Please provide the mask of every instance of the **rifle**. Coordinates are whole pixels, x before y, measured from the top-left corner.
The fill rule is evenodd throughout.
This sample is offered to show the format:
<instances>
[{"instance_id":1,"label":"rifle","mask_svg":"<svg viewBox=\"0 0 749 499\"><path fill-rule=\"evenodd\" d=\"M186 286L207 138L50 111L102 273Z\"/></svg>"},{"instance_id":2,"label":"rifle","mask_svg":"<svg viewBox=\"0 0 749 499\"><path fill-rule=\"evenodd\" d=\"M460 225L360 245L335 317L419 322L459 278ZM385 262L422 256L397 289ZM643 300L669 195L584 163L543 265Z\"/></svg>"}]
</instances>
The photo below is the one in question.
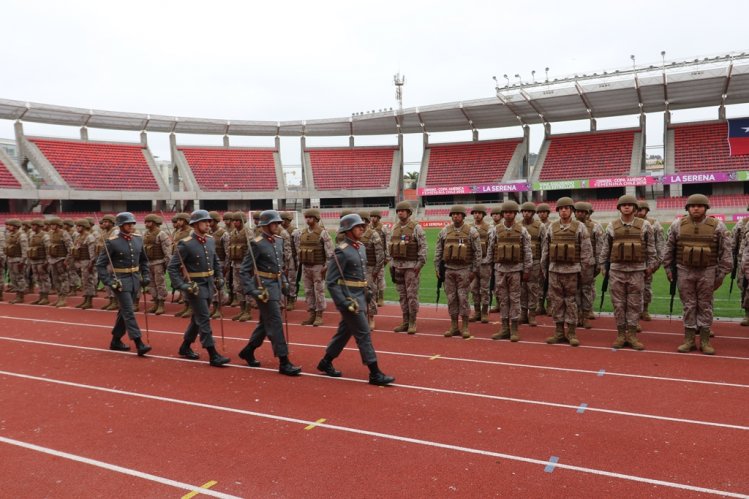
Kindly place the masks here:
<instances>
[{"instance_id":1,"label":"rifle","mask_svg":"<svg viewBox=\"0 0 749 499\"><path fill-rule=\"evenodd\" d=\"M436 295L436 307L439 303L440 299L440 294L445 278L446 266L444 260L441 260L438 267L438 275Z\"/></svg>"},{"instance_id":2,"label":"rifle","mask_svg":"<svg viewBox=\"0 0 749 499\"><path fill-rule=\"evenodd\" d=\"M672 279L670 285L670 297L669 318L670 322L672 317L673 312L674 298L676 293L677 285L677 271L678 273L675 257L673 264L672 262L671 271Z\"/></svg>"},{"instance_id":3,"label":"rifle","mask_svg":"<svg viewBox=\"0 0 749 499\"><path fill-rule=\"evenodd\" d=\"M489 299L488 308L491 309L494 294L494 290L496 286L496 275L495 273L494 266L492 263L491 276L489 286Z\"/></svg>"},{"instance_id":4,"label":"rifle","mask_svg":"<svg viewBox=\"0 0 749 499\"><path fill-rule=\"evenodd\" d=\"M303 269L303 263L299 262L296 275L296 290L297 296L299 293L300 285L301 279L302 281Z\"/></svg>"},{"instance_id":5,"label":"rifle","mask_svg":"<svg viewBox=\"0 0 749 499\"><path fill-rule=\"evenodd\" d=\"M545 268L545 276L543 284L542 296L541 300L542 306L546 303L549 287L549 261L548 259Z\"/></svg>"},{"instance_id":6,"label":"rifle","mask_svg":"<svg viewBox=\"0 0 749 499\"><path fill-rule=\"evenodd\" d=\"M607 261L605 265L605 271L601 291L601 297L599 307L599 312L601 312L603 305L606 291L607 291L609 283L610 265L610 261Z\"/></svg>"},{"instance_id":7,"label":"rifle","mask_svg":"<svg viewBox=\"0 0 749 499\"><path fill-rule=\"evenodd\" d=\"M739 229L737 240L738 240L739 244L735 244L732 252L733 262L731 276L731 280L729 290L729 300L731 297L735 279L737 274L738 266L739 247L741 240L741 229ZM743 302L743 293L742 291L742 304Z\"/></svg>"}]
</instances>

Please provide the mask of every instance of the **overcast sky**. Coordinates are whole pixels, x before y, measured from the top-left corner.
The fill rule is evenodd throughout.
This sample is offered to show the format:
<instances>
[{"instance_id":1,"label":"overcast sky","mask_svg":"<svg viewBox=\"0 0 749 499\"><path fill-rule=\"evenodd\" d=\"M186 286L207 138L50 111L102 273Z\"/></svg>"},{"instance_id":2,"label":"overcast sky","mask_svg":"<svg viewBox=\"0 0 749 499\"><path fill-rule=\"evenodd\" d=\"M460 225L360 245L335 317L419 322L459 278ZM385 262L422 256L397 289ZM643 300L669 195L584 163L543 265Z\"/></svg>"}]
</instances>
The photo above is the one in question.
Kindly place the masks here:
<instances>
[{"instance_id":1,"label":"overcast sky","mask_svg":"<svg viewBox=\"0 0 749 499\"><path fill-rule=\"evenodd\" d=\"M548 65L550 78L631 66L630 53L641 63L660 62L660 50L665 50L668 61L749 49L746 20L749 16L749 2L731 1L714 4L702 1L559 2L437 1L320 2L138 1L133 2L5 0L0 8L3 20L0 38L3 70L0 98L117 111L225 119L286 120L345 117L359 111L396 107L392 75L405 73L404 103L406 107L494 96L492 76L520 73L526 81L535 68L537 79ZM78 129L25 123L26 134L78 137ZM286 138L281 140L283 164L299 164L299 139ZM90 129L90 139L137 140L137 133ZM165 160L169 157L168 136L149 133L151 150ZM717 118L717 109L673 113L675 121ZM421 137L406 138L405 161L416 162L421 158ZM649 144L661 145L662 117L648 116ZM185 144L221 144L221 137L180 135L177 142ZM599 128L637 125L636 117L599 121ZM520 136L520 128L481 132L481 138ZM272 145L272 138L234 138L234 145ZM346 145L347 138L312 138L308 145ZM555 132L585 129L585 122L551 125ZM543 134L539 126L534 126L530 150L537 151ZM13 138L12 122L0 120L0 137ZM470 140L469 132L432 137L436 140ZM362 138L358 143L395 143L395 137ZM729 115L749 115L749 110L743 106L729 110Z\"/></svg>"}]
</instances>

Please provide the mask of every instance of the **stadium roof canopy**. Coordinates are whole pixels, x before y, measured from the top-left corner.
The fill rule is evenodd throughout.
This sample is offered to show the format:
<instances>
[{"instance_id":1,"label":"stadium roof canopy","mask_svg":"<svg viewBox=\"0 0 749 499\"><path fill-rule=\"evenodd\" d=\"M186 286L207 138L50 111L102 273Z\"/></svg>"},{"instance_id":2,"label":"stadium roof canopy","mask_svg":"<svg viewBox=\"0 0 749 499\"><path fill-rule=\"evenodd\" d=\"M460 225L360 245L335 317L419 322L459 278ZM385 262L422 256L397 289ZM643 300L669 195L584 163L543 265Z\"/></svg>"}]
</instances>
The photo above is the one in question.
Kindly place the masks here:
<instances>
[{"instance_id":1,"label":"stadium roof canopy","mask_svg":"<svg viewBox=\"0 0 749 499\"><path fill-rule=\"evenodd\" d=\"M176 133L258 136L324 136L381 135L405 133L440 132L495 128L553 122L630 115L670 110L749 103L749 53L735 53L722 56L600 73L529 84L520 83L497 88L495 97L396 110L359 114L341 118L289 121L262 121L189 118L94 110L0 99L0 119L108 129Z\"/></svg>"}]
</instances>

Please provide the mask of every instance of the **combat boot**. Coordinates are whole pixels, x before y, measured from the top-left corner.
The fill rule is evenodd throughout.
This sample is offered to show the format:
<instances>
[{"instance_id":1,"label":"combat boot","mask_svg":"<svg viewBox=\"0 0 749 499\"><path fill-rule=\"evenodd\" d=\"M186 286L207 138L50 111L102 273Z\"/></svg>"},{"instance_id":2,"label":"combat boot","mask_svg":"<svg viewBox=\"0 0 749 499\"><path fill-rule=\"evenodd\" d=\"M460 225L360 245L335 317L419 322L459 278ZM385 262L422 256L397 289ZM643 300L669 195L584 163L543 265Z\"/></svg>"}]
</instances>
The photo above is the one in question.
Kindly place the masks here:
<instances>
[{"instance_id":1,"label":"combat boot","mask_svg":"<svg viewBox=\"0 0 749 499\"><path fill-rule=\"evenodd\" d=\"M118 339L113 338L111 341L109 349L115 351L129 351L130 347L126 344L121 341L121 339L117 338Z\"/></svg>"},{"instance_id":2,"label":"combat boot","mask_svg":"<svg viewBox=\"0 0 749 499\"><path fill-rule=\"evenodd\" d=\"M499 303L495 303L495 304L489 311L489 313L498 313L500 312L500 308Z\"/></svg>"},{"instance_id":3,"label":"combat boot","mask_svg":"<svg viewBox=\"0 0 749 499\"><path fill-rule=\"evenodd\" d=\"M545 303L542 301L540 301L536 311L537 316L538 315L547 315L547 311L545 307Z\"/></svg>"},{"instance_id":4,"label":"combat boot","mask_svg":"<svg viewBox=\"0 0 749 499\"><path fill-rule=\"evenodd\" d=\"M190 304L189 306L189 302L187 302L188 304L185 311L184 312L181 316L183 318L191 318L193 314L193 310L192 309Z\"/></svg>"},{"instance_id":5,"label":"combat boot","mask_svg":"<svg viewBox=\"0 0 749 499\"><path fill-rule=\"evenodd\" d=\"M261 365L260 361L257 360L254 355L255 348L248 344L239 352L238 356L247 362L248 366L253 367L260 367Z\"/></svg>"},{"instance_id":6,"label":"combat boot","mask_svg":"<svg viewBox=\"0 0 749 499\"><path fill-rule=\"evenodd\" d=\"M152 301L152 305L147 309L147 313L154 314L158 307L158 300L155 299Z\"/></svg>"},{"instance_id":7,"label":"combat boot","mask_svg":"<svg viewBox=\"0 0 749 499\"><path fill-rule=\"evenodd\" d=\"M488 304L484 304L482 305L481 306L481 323L486 324L489 322L489 319Z\"/></svg>"},{"instance_id":8,"label":"combat boot","mask_svg":"<svg viewBox=\"0 0 749 499\"><path fill-rule=\"evenodd\" d=\"M151 350L152 348L151 346L144 343L140 337L138 337L133 340L136 346L138 356L143 356Z\"/></svg>"},{"instance_id":9,"label":"combat boot","mask_svg":"<svg viewBox=\"0 0 749 499\"><path fill-rule=\"evenodd\" d=\"M702 353L708 355L715 355L715 350L710 344L710 327L701 327L699 331L700 337L700 348Z\"/></svg>"},{"instance_id":10,"label":"combat boot","mask_svg":"<svg viewBox=\"0 0 749 499\"><path fill-rule=\"evenodd\" d=\"M576 347L580 345L580 341L578 339L576 335L576 326L573 324L567 324L567 339L569 342L570 346Z\"/></svg>"},{"instance_id":11,"label":"combat boot","mask_svg":"<svg viewBox=\"0 0 749 499\"><path fill-rule=\"evenodd\" d=\"M232 321L238 321L240 317L244 314L246 307L246 302L242 302L241 304L240 302L240 312L231 318Z\"/></svg>"},{"instance_id":12,"label":"combat boot","mask_svg":"<svg viewBox=\"0 0 749 499\"><path fill-rule=\"evenodd\" d=\"M156 310L154 311L154 315L161 315L165 313L164 306L166 301L162 300L156 300L157 306Z\"/></svg>"},{"instance_id":13,"label":"combat boot","mask_svg":"<svg viewBox=\"0 0 749 499\"><path fill-rule=\"evenodd\" d=\"M372 317L368 317L368 325L370 332L374 330L375 328L375 321L374 316L370 316Z\"/></svg>"},{"instance_id":14,"label":"combat boot","mask_svg":"<svg viewBox=\"0 0 749 499\"><path fill-rule=\"evenodd\" d=\"M743 319L740 323L741 326L749 326L749 310L745 310L745 315Z\"/></svg>"},{"instance_id":15,"label":"combat boot","mask_svg":"<svg viewBox=\"0 0 749 499\"><path fill-rule=\"evenodd\" d=\"M470 316L469 321L470 322L475 322L480 321L481 317L481 308L480 304L475 304L474 307L474 314Z\"/></svg>"},{"instance_id":16,"label":"combat boot","mask_svg":"<svg viewBox=\"0 0 749 499\"><path fill-rule=\"evenodd\" d=\"M315 318L311 326L318 327L323 325L323 311L316 311L315 314Z\"/></svg>"},{"instance_id":17,"label":"combat boot","mask_svg":"<svg viewBox=\"0 0 749 499\"><path fill-rule=\"evenodd\" d=\"M39 293L37 299L29 303L32 305L38 305L42 298L42 293ZM2 293L1 288L2 290L2 286L0 283L0 300L2 300Z\"/></svg>"},{"instance_id":18,"label":"combat boot","mask_svg":"<svg viewBox=\"0 0 749 499\"><path fill-rule=\"evenodd\" d=\"M501 319L501 325L500 330L496 333L492 335L492 340L498 340L507 339L511 337L511 335L509 319Z\"/></svg>"},{"instance_id":19,"label":"combat boot","mask_svg":"<svg viewBox=\"0 0 749 499\"><path fill-rule=\"evenodd\" d=\"M99 309L102 310L110 310L110 308L108 308L112 305L113 299L114 298L108 298L109 301L103 306Z\"/></svg>"},{"instance_id":20,"label":"combat boot","mask_svg":"<svg viewBox=\"0 0 749 499\"><path fill-rule=\"evenodd\" d=\"M512 342L516 342L520 340L519 333L519 321L517 320L511 320L510 325L510 341Z\"/></svg>"},{"instance_id":21,"label":"combat boot","mask_svg":"<svg viewBox=\"0 0 749 499\"><path fill-rule=\"evenodd\" d=\"M627 341L626 332L627 330L626 325L617 325L617 336L611 348L618 349L623 348Z\"/></svg>"},{"instance_id":22,"label":"combat boot","mask_svg":"<svg viewBox=\"0 0 749 499\"><path fill-rule=\"evenodd\" d=\"M521 314L519 320L519 324L528 324L528 309L526 308L521 308Z\"/></svg>"},{"instance_id":23,"label":"combat boot","mask_svg":"<svg viewBox=\"0 0 749 499\"><path fill-rule=\"evenodd\" d=\"M549 337L545 340L547 344L553 344L562 343L566 340L564 332L564 322L559 322L555 324L555 330L553 335Z\"/></svg>"},{"instance_id":24,"label":"combat boot","mask_svg":"<svg viewBox=\"0 0 749 499\"><path fill-rule=\"evenodd\" d=\"M637 331L635 326L629 326L627 329L626 340L629 345L635 350L644 350L645 346L638 340L636 335Z\"/></svg>"},{"instance_id":25,"label":"combat boot","mask_svg":"<svg viewBox=\"0 0 749 499\"><path fill-rule=\"evenodd\" d=\"M0 282L0 301L3 301L4 297L3 295L4 289L4 283ZM31 291L33 291L32 289Z\"/></svg>"},{"instance_id":26,"label":"combat boot","mask_svg":"<svg viewBox=\"0 0 749 499\"><path fill-rule=\"evenodd\" d=\"M191 349L191 344L183 340L183 342L179 349L178 354L181 356L190 360L199 360L199 355Z\"/></svg>"},{"instance_id":27,"label":"combat boot","mask_svg":"<svg viewBox=\"0 0 749 499\"><path fill-rule=\"evenodd\" d=\"M220 367L230 362L230 358L223 356L216 351L215 347L207 347L206 349L209 354L209 365L216 367Z\"/></svg>"},{"instance_id":28,"label":"combat boot","mask_svg":"<svg viewBox=\"0 0 749 499\"><path fill-rule=\"evenodd\" d=\"M239 300L236 294L234 294L233 293L231 302L227 305L230 307L235 307L239 306L241 302Z\"/></svg>"},{"instance_id":29,"label":"combat boot","mask_svg":"<svg viewBox=\"0 0 749 499\"><path fill-rule=\"evenodd\" d=\"M49 304L48 293L40 293L40 299L38 303L36 304L41 305L47 305Z\"/></svg>"},{"instance_id":30,"label":"combat boot","mask_svg":"<svg viewBox=\"0 0 749 499\"><path fill-rule=\"evenodd\" d=\"M651 321L652 319L651 315L649 313L647 304L645 304L642 312L640 315L640 319L644 321Z\"/></svg>"},{"instance_id":31,"label":"combat boot","mask_svg":"<svg viewBox=\"0 0 749 499\"><path fill-rule=\"evenodd\" d=\"M449 330L444 333L444 337L452 337L452 336L460 334L458 323L458 319L456 315L455 317L451 317L451 325Z\"/></svg>"},{"instance_id":32,"label":"combat boot","mask_svg":"<svg viewBox=\"0 0 749 499\"><path fill-rule=\"evenodd\" d=\"M638 321L638 324L636 326L636 332L642 332L642 328L641 323L640 325Z\"/></svg>"},{"instance_id":33,"label":"combat boot","mask_svg":"<svg viewBox=\"0 0 749 499\"><path fill-rule=\"evenodd\" d=\"M244 311L238 316L237 321L240 322L246 322L251 320L252 316L251 307L249 302L245 303Z\"/></svg>"},{"instance_id":34,"label":"combat boot","mask_svg":"<svg viewBox=\"0 0 749 499\"><path fill-rule=\"evenodd\" d=\"M289 311L294 310L296 301L296 297L292 297L294 296L287 298L286 309Z\"/></svg>"},{"instance_id":35,"label":"combat boot","mask_svg":"<svg viewBox=\"0 0 749 499\"><path fill-rule=\"evenodd\" d=\"M467 316L462 316L462 324L461 335L463 339L467 339L471 338L471 335L469 329L469 324L470 320L469 316L465 315Z\"/></svg>"},{"instance_id":36,"label":"combat boot","mask_svg":"<svg viewBox=\"0 0 749 499\"><path fill-rule=\"evenodd\" d=\"M408 325L407 333L411 335L412 335L416 334L417 330L416 323L416 315L415 313L413 314L409 314Z\"/></svg>"},{"instance_id":37,"label":"combat boot","mask_svg":"<svg viewBox=\"0 0 749 499\"><path fill-rule=\"evenodd\" d=\"M532 310L528 310L528 325L532 327L536 327L538 325L536 319L536 312Z\"/></svg>"},{"instance_id":38,"label":"combat boot","mask_svg":"<svg viewBox=\"0 0 749 499\"><path fill-rule=\"evenodd\" d=\"M216 319L221 318L221 314L218 306L218 302L213 302L213 310L210 316L211 319Z\"/></svg>"},{"instance_id":39,"label":"combat boot","mask_svg":"<svg viewBox=\"0 0 749 499\"><path fill-rule=\"evenodd\" d=\"M55 306L53 307L60 308L67 306L67 302L66 301L67 295L63 294L59 294L57 302L53 305Z\"/></svg>"},{"instance_id":40,"label":"combat boot","mask_svg":"<svg viewBox=\"0 0 749 499\"><path fill-rule=\"evenodd\" d=\"M685 339L684 343L677 348L678 352L687 353L691 351L696 349L695 341L696 329L687 327L685 330Z\"/></svg>"},{"instance_id":41,"label":"combat boot","mask_svg":"<svg viewBox=\"0 0 749 499\"><path fill-rule=\"evenodd\" d=\"M582 311L582 321L581 326L586 329L591 329L592 327L589 316L590 312L586 311Z\"/></svg>"},{"instance_id":42,"label":"combat boot","mask_svg":"<svg viewBox=\"0 0 749 499\"><path fill-rule=\"evenodd\" d=\"M91 296L85 296L84 299L83 303L81 304L79 308L83 310L85 310L93 308L92 301L93 297Z\"/></svg>"},{"instance_id":43,"label":"combat boot","mask_svg":"<svg viewBox=\"0 0 749 499\"><path fill-rule=\"evenodd\" d=\"M183 317L186 312L188 311L189 307L189 306L188 302L183 302L183 308L176 313L175 312L174 317Z\"/></svg>"},{"instance_id":44,"label":"combat boot","mask_svg":"<svg viewBox=\"0 0 749 499\"><path fill-rule=\"evenodd\" d=\"M316 314L314 310L308 310L308 318L302 321L300 324L304 326L310 326L314 323L316 316Z\"/></svg>"},{"instance_id":45,"label":"combat boot","mask_svg":"<svg viewBox=\"0 0 749 499\"><path fill-rule=\"evenodd\" d=\"M380 307L384 306L384 291L380 290L378 292L377 302L377 306Z\"/></svg>"},{"instance_id":46,"label":"combat boot","mask_svg":"<svg viewBox=\"0 0 749 499\"><path fill-rule=\"evenodd\" d=\"M409 315L407 314L403 314L403 319L401 324L395 327L393 331L396 332L406 332L408 331L409 321Z\"/></svg>"},{"instance_id":47,"label":"combat boot","mask_svg":"<svg viewBox=\"0 0 749 499\"><path fill-rule=\"evenodd\" d=\"M86 297L84 295L84 299L77 305L76 304L74 308L82 308L86 301Z\"/></svg>"},{"instance_id":48,"label":"combat boot","mask_svg":"<svg viewBox=\"0 0 749 499\"><path fill-rule=\"evenodd\" d=\"M596 318L596 317L593 311L591 310L590 309L587 313L587 318L590 320L595 320Z\"/></svg>"},{"instance_id":49,"label":"combat boot","mask_svg":"<svg viewBox=\"0 0 749 499\"><path fill-rule=\"evenodd\" d=\"M24 293L20 292L16 292L16 296L13 300L9 301L9 305L10 304L24 303Z\"/></svg>"},{"instance_id":50,"label":"combat boot","mask_svg":"<svg viewBox=\"0 0 749 499\"><path fill-rule=\"evenodd\" d=\"M120 308L119 303L117 299L116 298L112 298L112 303L109 309L107 310L118 311Z\"/></svg>"}]
</instances>

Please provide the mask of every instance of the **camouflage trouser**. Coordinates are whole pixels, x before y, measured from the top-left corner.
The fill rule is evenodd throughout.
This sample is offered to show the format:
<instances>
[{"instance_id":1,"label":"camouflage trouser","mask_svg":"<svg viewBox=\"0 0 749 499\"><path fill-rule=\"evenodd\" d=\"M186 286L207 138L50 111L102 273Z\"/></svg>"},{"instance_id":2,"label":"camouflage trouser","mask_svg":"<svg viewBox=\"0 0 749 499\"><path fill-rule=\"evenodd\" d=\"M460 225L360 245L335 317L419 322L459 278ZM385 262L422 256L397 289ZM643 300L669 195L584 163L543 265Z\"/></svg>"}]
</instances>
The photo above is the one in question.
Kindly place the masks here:
<instances>
[{"instance_id":1,"label":"camouflage trouser","mask_svg":"<svg viewBox=\"0 0 749 499\"><path fill-rule=\"evenodd\" d=\"M55 290L58 295L69 295L70 291L70 286L68 270L65 265L65 259L61 259L53 263L50 263L50 268L52 279L52 284Z\"/></svg>"},{"instance_id":2,"label":"camouflage trouser","mask_svg":"<svg viewBox=\"0 0 749 499\"><path fill-rule=\"evenodd\" d=\"M72 289L76 289L82 287L82 277L79 272L77 265L74 263L69 266L68 271L68 281Z\"/></svg>"},{"instance_id":3,"label":"camouflage trouser","mask_svg":"<svg viewBox=\"0 0 749 499\"><path fill-rule=\"evenodd\" d=\"M542 281L539 277L541 273L540 268L540 262L536 261L532 264L529 280L525 282L521 282L520 289L520 300L521 308L535 312L540 298L540 293Z\"/></svg>"},{"instance_id":4,"label":"camouflage trouser","mask_svg":"<svg viewBox=\"0 0 749 499\"><path fill-rule=\"evenodd\" d=\"M25 275L25 265L23 261L9 261L12 259L8 259L7 265L10 284L11 284L17 293L25 293L27 290L27 283Z\"/></svg>"},{"instance_id":5,"label":"camouflage trouser","mask_svg":"<svg viewBox=\"0 0 749 499\"><path fill-rule=\"evenodd\" d=\"M398 293L402 316L410 315L417 316L419 308L419 300L420 272L418 275L415 268L402 268L394 267L394 271L402 278L403 284L396 283L396 289Z\"/></svg>"},{"instance_id":6,"label":"camouflage trouser","mask_svg":"<svg viewBox=\"0 0 749 499\"><path fill-rule=\"evenodd\" d=\"M163 263L149 264L150 282L148 289L152 300L156 300L165 301L168 295L166 287L165 273L166 271L166 262Z\"/></svg>"},{"instance_id":7,"label":"camouflage trouser","mask_svg":"<svg viewBox=\"0 0 749 499\"><path fill-rule=\"evenodd\" d=\"M366 276L368 285L368 289L370 294L370 298L367 304L367 315L369 319L373 318L378 312L377 305L377 293L378 287L377 280L377 276L373 275L372 271L367 267Z\"/></svg>"},{"instance_id":8,"label":"camouflage trouser","mask_svg":"<svg viewBox=\"0 0 749 499\"><path fill-rule=\"evenodd\" d=\"M577 290L579 285L578 273L560 273L551 271L549 274L549 286L548 297L552 310L554 323L565 323L575 325L577 324L578 314L576 299Z\"/></svg>"},{"instance_id":9,"label":"camouflage trouser","mask_svg":"<svg viewBox=\"0 0 749 499\"><path fill-rule=\"evenodd\" d=\"M446 269L445 274L445 280L444 284L445 288L448 306L448 310L451 317L466 316L470 315L470 308L468 299L468 295L470 287L470 268L466 267L461 269Z\"/></svg>"},{"instance_id":10,"label":"camouflage trouser","mask_svg":"<svg viewBox=\"0 0 749 499\"><path fill-rule=\"evenodd\" d=\"M292 259L292 263L287 271L287 276L289 287L289 294L291 297L295 297L298 295L298 291L296 281L296 277L298 272L298 268Z\"/></svg>"},{"instance_id":11,"label":"camouflage trouser","mask_svg":"<svg viewBox=\"0 0 749 499\"><path fill-rule=\"evenodd\" d=\"M32 261L30 265L31 267L33 278L36 283L39 287L39 292L48 294L51 290L51 283L47 263L47 262L43 260L41 261Z\"/></svg>"},{"instance_id":12,"label":"camouflage trouser","mask_svg":"<svg viewBox=\"0 0 749 499\"><path fill-rule=\"evenodd\" d=\"M493 268L493 264L482 264L477 277L472 281L470 286L473 297L473 301L474 305L488 305L489 301L489 289Z\"/></svg>"},{"instance_id":13,"label":"camouflage trouser","mask_svg":"<svg viewBox=\"0 0 749 499\"><path fill-rule=\"evenodd\" d=\"M743 299L741 303L741 307L745 310L749 311L749 290L744 290L744 280L743 276L739 275L742 272L738 272L737 277L737 283Z\"/></svg>"},{"instance_id":14,"label":"camouflage trouser","mask_svg":"<svg viewBox=\"0 0 749 499\"><path fill-rule=\"evenodd\" d=\"M653 274L652 274L645 278L644 283L644 287L642 295L643 297L643 306L646 307L652 302L652 290Z\"/></svg>"},{"instance_id":15,"label":"camouflage trouser","mask_svg":"<svg viewBox=\"0 0 749 499\"><path fill-rule=\"evenodd\" d=\"M377 282L377 291L385 293L383 292L386 288L385 271L387 267L387 265L385 265L382 272L378 275Z\"/></svg>"},{"instance_id":16,"label":"camouflage trouser","mask_svg":"<svg viewBox=\"0 0 749 499\"><path fill-rule=\"evenodd\" d=\"M614 309L614 314L617 326L636 326L639 320L643 305L644 271L631 271L609 270L609 290L610 296Z\"/></svg>"},{"instance_id":17,"label":"camouflage trouser","mask_svg":"<svg viewBox=\"0 0 749 499\"><path fill-rule=\"evenodd\" d=\"M326 302L324 290L324 279L322 273L323 265L304 265L302 278L305 291L305 299L308 311L324 311L326 307Z\"/></svg>"},{"instance_id":18,"label":"camouflage trouser","mask_svg":"<svg viewBox=\"0 0 749 499\"><path fill-rule=\"evenodd\" d=\"M715 283L716 267L712 266L704 269L695 269L685 270L679 269L677 281L680 299L683 307L683 319L685 327L693 328L700 327L711 327L713 320L713 306L714 292L713 288Z\"/></svg>"},{"instance_id":19,"label":"camouflage trouser","mask_svg":"<svg viewBox=\"0 0 749 499\"><path fill-rule=\"evenodd\" d=\"M589 266L583 265L580 275L580 286L579 286L576 299L578 307L581 312L585 312L592 311L595 298L595 279L594 275L595 271L594 266Z\"/></svg>"},{"instance_id":20,"label":"camouflage trouser","mask_svg":"<svg viewBox=\"0 0 749 499\"><path fill-rule=\"evenodd\" d=\"M90 261L87 260L75 261L75 268L80 272L82 292L84 297L93 297L95 294L95 270Z\"/></svg>"},{"instance_id":21,"label":"camouflage trouser","mask_svg":"<svg viewBox=\"0 0 749 499\"><path fill-rule=\"evenodd\" d=\"M521 290L522 272L502 272L496 269L495 276L495 285L498 292L498 302L500 310L500 315L502 319L518 320L520 316L521 302Z\"/></svg>"},{"instance_id":22,"label":"camouflage trouser","mask_svg":"<svg viewBox=\"0 0 749 499\"><path fill-rule=\"evenodd\" d=\"M232 291L237 298L240 303L245 303L247 300L247 298L242 287L241 282L240 275L241 261L232 261L231 265L232 281Z\"/></svg>"},{"instance_id":23,"label":"camouflage trouser","mask_svg":"<svg viewBox=\"0 0 749 499\"><path fill-rule=\"evenodd\" d=\"M540 268L540 261L539 263L538 282L537 287L538 285L538 305L537 309L543 308L545 304L543 302L543 298L544 281L545 281L543 273ZM550 301L547 295L547 303ZM548 290L547 293L548 296Z\"/></svg>"}]
</instances>

